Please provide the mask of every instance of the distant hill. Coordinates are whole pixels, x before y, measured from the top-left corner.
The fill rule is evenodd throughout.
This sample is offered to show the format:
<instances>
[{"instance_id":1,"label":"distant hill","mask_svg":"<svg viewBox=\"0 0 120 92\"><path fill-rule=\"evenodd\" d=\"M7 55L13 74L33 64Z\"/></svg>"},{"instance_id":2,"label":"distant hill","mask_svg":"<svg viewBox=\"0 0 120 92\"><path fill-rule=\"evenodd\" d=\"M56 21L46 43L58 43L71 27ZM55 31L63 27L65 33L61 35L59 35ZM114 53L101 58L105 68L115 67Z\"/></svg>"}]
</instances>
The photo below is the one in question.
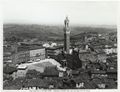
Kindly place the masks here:
<instances>
[{"instance_id":1,"label":"distant hill","mask_svg":"<svg viewBox=\"0 0 120 92\"><path fill-rule=\"evenodd\" d=\"M75 26L77 27L72 27L71 30L72 32L70 33L74 34L71 36L76 35L77 35L83 32L93 32L102 33L115 32L117 31L117 27L113 26L115 27L109 26L111 27L107 26Z\"/></svg>"},{"instance_id":2,"label":"distant hill","mask_svg":"<svg viewBox=\"0 0 120 92\"><path fill-rule=\"evenodd\" d=\"M24 24L26 25L22 24L4 24L3 26L4 38L9 38L13 36L18 37L22 39L29 38L38 38L40 40L59 40L63 39L64 35L63 30L63 26L55 26L39 25L34 24L32 25L33 24L28 25ZM71 36L75 37L73 36L77 35L77 37L80 33L85 32L96 32L101 33L110 32L114 32L118 29L114 27L110 28L112 27L108 28L110 27L99 27L98 25L98 27L82 26L71 26L70 28L71 32Z\"/></svg>"}]
</instances>

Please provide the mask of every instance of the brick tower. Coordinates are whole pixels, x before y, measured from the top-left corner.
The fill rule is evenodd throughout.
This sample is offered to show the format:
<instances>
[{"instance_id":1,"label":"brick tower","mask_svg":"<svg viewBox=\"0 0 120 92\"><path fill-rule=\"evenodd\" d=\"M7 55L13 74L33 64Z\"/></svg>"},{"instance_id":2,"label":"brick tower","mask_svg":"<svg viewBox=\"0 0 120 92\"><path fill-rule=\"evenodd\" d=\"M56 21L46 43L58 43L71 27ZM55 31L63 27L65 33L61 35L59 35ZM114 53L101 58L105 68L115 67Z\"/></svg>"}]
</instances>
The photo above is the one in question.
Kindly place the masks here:
<instances>
[{"instance_id":1,"label":"brick tower","mask_svg":"<svg viewBox=\"0 0 120 92\"><path fill-rule=\"evenodd\" d=\"M69 24L69 20L67 16L66 19L64 21L65 26L64 27L64 50L68 55L69 53L70 41L70 33Z\"/></svg>"}]
</instances>

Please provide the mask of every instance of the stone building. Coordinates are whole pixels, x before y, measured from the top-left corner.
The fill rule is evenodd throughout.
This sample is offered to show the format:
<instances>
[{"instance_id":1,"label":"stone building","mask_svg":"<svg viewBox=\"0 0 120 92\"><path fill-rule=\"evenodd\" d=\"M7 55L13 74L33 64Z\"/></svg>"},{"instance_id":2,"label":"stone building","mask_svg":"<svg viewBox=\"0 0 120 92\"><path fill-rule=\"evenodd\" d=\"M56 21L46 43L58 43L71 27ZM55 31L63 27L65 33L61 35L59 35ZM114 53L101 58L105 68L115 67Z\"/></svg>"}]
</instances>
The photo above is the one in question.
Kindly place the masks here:
<instances>
[{"instance_id":1,"label":"stone building","mask_svg":"<svg viewBox=\"0 0 120 92\"><path fill-rule=\"evenodd\" d=\"M69 20L67 16L66 19L64 21L65 25L64 30L64 49L67 54L69 54L70 41L70 33L69 24Z\"/></svg>"},{"instance_id":2,"label":"stone building","mask_svg":"<svg viewBox=\"0 0 120 92\"><path fill-rule=\"evenodd\" d=\"M36 47L34 48L30 48L30 60L34 61L38 60L42 60L45 59L45 48L41 47Z\"/></svg>"},{"instance_id":3,"label":"stone building","mask_svg":"<svg viewBox=\"0 0 120 92\"><path fill-rule=\"evenodd\" d=\"M15 65L16 64L24 63L30 60L30 56L29 51L19 51L21 52L14 53L12 56L12 61Z\"/></svg>"}]
</instances>

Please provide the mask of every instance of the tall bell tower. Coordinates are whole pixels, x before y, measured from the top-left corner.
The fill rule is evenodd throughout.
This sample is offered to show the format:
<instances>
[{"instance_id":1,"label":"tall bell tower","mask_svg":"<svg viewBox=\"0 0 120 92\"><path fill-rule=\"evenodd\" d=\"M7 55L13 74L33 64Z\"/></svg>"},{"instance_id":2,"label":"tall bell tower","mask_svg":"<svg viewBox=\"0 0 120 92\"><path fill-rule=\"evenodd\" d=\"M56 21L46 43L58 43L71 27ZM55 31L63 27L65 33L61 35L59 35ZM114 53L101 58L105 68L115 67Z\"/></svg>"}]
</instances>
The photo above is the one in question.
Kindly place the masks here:
<instances>
[{"instance_id":1,"label":"tall bell tower","mask_svg":"<svg viewBox=\"0 0 120 92\"><path fill-rule=\"evenodd\" d=\"M70 33L69 24L69 20L67 16L66 19L64 21L64 50L68 55L69 53L70 41Z\"/></svg>"}]
</instances>

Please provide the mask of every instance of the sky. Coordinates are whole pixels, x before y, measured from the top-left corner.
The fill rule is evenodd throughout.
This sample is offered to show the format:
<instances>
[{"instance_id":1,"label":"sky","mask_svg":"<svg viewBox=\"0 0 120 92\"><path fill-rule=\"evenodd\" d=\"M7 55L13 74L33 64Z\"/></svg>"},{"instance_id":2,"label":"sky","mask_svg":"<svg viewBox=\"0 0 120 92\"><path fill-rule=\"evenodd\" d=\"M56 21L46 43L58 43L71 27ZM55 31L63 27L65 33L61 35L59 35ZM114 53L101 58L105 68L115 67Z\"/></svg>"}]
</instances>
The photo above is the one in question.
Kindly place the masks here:
<instances>
[{"instance_id":1,"label":"sky","mask_svg":"<svg viewBox=\"0 0 120 92\"><path fill-rule=\"evenodd\" d=\"M35 24L63 24L65 17L68 16L70 21L70 24L73 25L85 24L86 25L116 25L117 15L117 2L109 1L71 1L53 1L35 0L3 0L3 23L12 23Z\"/></svg>"}]
</instances>

